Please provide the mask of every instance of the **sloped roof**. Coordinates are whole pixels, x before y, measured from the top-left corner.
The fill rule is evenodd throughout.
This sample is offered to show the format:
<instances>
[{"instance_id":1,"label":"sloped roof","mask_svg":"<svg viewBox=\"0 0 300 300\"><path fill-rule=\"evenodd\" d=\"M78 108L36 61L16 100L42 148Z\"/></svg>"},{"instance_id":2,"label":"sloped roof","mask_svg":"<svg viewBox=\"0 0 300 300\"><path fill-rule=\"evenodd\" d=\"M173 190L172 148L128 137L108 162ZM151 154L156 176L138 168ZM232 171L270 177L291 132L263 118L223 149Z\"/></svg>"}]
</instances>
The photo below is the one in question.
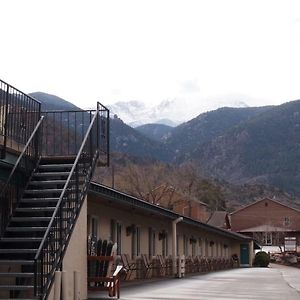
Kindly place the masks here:
<instances>
[{"instance_id":1,"label":"sloped roof","mask_svg":"<svg viewBox=\"0 0 300 300\"><path fill-rule=\"evenodd\" d=\"M217 227L223 227L227 225L223 223L226 223L226 216L229 214L225 211L215 211L211 216L207 222L207 224Z\"/></svg>"},{"instance_id":2,"label":"sloped roof","mask_svg":"<svg viewBox=\"0 0 300 300\"><path fill-rule=\"evenodd\" d=\"M226 237L241 241L247 241L253 239L240 233L233 232L207 224L179 214L167 209L157 205L148 202L137 198L114 189L108 187L91 181L89 188L89 193L102 196L110 201L114 201L116 203L120 203L124 204L141 209L146 210L149 212L157 214L173 220L177 219L178 217L182 217L183 219L182 223L192 225L206 230L210 232L219 234Z\"/></svg>"},{"instance_id":3,"label":"sloped roof","mask_svg":"<svg viewBox=\"0 0 300 300\"><path fill-rule=\"evenodd\" d=\"M265 224L264 225L260 225L255 227L243 229L238 232L244 233L249 232L291 232L296 230L293 230L285 228L273 226Z\"/></svg>"},{"instance_id":4,"label":"sloped roof","mask_svg":"<svg viewBox=\"0 0 300 300\"><path fill-rule=\"evenodd\" d=\"M260 202L265 201L269 201L273 202L282 206L293 210L298 212L299 214L300 212L300 210L297 209L287 205L279 202L279 201L266 197L261 199L260 199L242 207L231 213L230 215L233 215L237 213L254 205L255 205Z\"/></svg>"}]
</instances>

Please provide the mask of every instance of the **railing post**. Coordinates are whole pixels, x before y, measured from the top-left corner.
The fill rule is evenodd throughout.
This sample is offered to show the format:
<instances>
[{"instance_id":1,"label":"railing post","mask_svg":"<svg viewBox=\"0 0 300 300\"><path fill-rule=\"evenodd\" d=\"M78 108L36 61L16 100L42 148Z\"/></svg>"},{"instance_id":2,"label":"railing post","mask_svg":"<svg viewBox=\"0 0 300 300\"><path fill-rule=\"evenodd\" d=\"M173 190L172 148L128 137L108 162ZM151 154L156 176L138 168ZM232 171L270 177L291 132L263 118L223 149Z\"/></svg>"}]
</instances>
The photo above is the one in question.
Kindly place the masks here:
<instances>
[{"instance_id":1,"label":"railing post","mask_svg":"<svg viewBox=\"0 0 300 300\"><path fill-rule=\"evenodd\" d=\"M39 154L39 149L42 144L42 141L40 144L40 138L42 138L41 131L41 126L38 130L37 134L34 141L34 156L35 162L37 162ZM40 120L41 114L41 104L39 104L38 119L39 120Z\"/></svg>"},{"instance_id":2,"label":"railing post","mask_svg":"<svg viewBox=\"0 0 300 300\"><path fill-rule=\"evenodd\" d=\"M37 294L37 276L38 272L37 261L35 258L34 263L34 295L36 298Z\"/></svg>"},{"instance_id":3,"label":"railing post","mask_svg":"<svg viewBox=\"0 0 300 300\"><path fill-rule=\"evenodd\" d=\"M44 291L44 284L43 280L44 276L44 252L42 248L40 255L40 280L39 295L43 295Z\"/></svg>"},{"instance_id":4,"label":"railing post","mask_svg":"<svg viewBox=\"0 0 300 300\"><path fill-rule=\"evenodd\" d=\"M4 142L2 151L1 156L3 158L4 158L6 154L7 139L8 123L7 125L8 119L8 112L9 106L8 108L9 102L9 85L6 85L5 105L5 109L4 124Z\"/></svg>"},{"instance_id":5,"label":"railing post","mask_svg":"<svg viewBox=\"0 0 300 300\"><path fill-rule=\"evenodd\" d=\"M107 138L106 136L107 140L107 166L111 165L110 164L110 140L109 135L110 119L110 113L108 109L107 111L107 133L106 131Z\"/></svg>"}]
</instances>

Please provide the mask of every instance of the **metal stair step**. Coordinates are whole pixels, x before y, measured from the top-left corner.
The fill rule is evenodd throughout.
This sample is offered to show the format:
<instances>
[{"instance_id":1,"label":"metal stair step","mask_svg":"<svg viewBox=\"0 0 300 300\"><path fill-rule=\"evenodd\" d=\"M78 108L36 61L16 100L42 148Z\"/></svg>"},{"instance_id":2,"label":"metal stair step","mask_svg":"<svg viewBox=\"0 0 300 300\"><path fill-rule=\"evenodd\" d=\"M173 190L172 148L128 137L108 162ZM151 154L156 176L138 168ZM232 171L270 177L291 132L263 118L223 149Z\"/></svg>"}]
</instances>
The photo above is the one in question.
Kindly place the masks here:
<instances>
[{"instance_id":1,"label":"metal stair step","mask_svg":"<svg viewBox=\"0 0 300 300\"><path fill-rule=\"evenodd\" d=\"M32 289L35 287L32 285L0 285L0 290L27 290Z\"/></svg>"},{"instance_id":2,"label":"metal stair step","mask_svg":"<svg viewBox=\"0 0 300 300\"><path fill-rule=\"evenodd\" d=\"M8 227L7 226L6 231L11 232L27 232L42 231L46 231L47 227Z\"/></svg>"},{"instance_id":3,"label":"metal stair step","mask_svg":"<svg viewBox=\"0 0 300 300\"><path fill-rule=\"evenodd\" d=\"M23 272L25 273L19 272L2 272L1 274L0 272L0 277L23 277L30 278L34 276L34 273L29 273Z\"/></svg>"},{"instance_id":4,"label":"metal stair step","mask_svg":"<svg viewBox=\"0 0 300 300\"><path fill-rule=\"evenodd\" d=\"M17 259L7 260L9 259L1 260L0 258L0 265L32 265L34 264L34 260L26 260L22 259L18 260Z\"/></svg>"},{"instance_id":5,"label":"metal stair step","mask_svg":"<svg viewBox=\"0 0 300 300\"><path fill-rule=\"evenodd\" d=\"M42 197L40 198L22 198L20 201L20 203L31 203L42 202L40 203L45 202L56 202L60 199L58 198L53 197L49 198Z\"/></svg>"},{"instance_id":6,"label":"metal stair step","mask_svg":"<svg viewBox=\"0 0 300 300\"><path fill-rule=\"evenodd\" d=\"M50 221L51 219L51 217L12 217L11 220L13 222L35 222Z\"/></svg>"},{"instance_id":7,"label":"metal stair step","mask_svg":"<svg viewBox=\"0 0 300 300\"><path fill-rule=\"evenodd\" d=\"M15 212L47 212L51 211L50 212L55 210L55 207L20 207L16 208Z\"/></svg>"},{"instance_id":8,"label":"metal stair step","mask_svg":"<svg viewBox=\"0 0 300 300\"><path fill-rule=\"evenodd\" d=\"M46 194L51 193L49 194L57 193L62 194L60 193L64 190L62 189L37 189L39 190L34 189L32 190L25 190L24 194Z\"/></svg>"},{"instance_id":9,"label":"metal stair step","mask_svg":"<svg viewBox=\"0 0 300 300\"><path fill-rule=\"evenodd\" d=\"M38 172L33 174L33 177L39 177L37 178L44 177L51 177L66 176L66 177L71 173L69 172Z\"/></svg>"},{"instance_id":10,"label":"metal stair step","mask_svg":"<svg viewBox=\"0 0 300 300\"><path fill-rule=\"evenodd\" d=\"M11 300L37 300L40 298L8 298ZM6 299L0 299L1 300L8 300Z\"/></svg>"},{"instance_id":11,"label":"metal stair step","mask_svg":"<svg viewBox=\"0 0 300 300\"><path fill-rule=\"evenodd\" d=\"M21 254L36 253L38 249L0 249L0 254L6 254L10 253L15 254Z\"/></svg>"},{"instance_id":12,"label":"metal stair step","mask_svg":"<svg viewBox=\"0 0 300 300\"><path fill-rule=\"evenodd\" d=\"M43 186L60 185L64 185L66 182L66 180L48 180L44 181L44 180L42 181L32 181L28 184L31 186L33 185L34 186Z\"/></svg>"},{"instance_id":13,"label":"metal stair step","mask_svg":"<svg viewBox=\"0 0 300 300\"><path fill-rule=\"evenodd\" d=\"M37 300L40 298L8 298L11 300ZM8 300L6 299L0 299L1 300Z\"/></svg>"},{"instance_id":14,"label":"metal stair step","mask_svg":"<svg viewBox=\"0 0 300 300\"><path fill-rule=\"evenodd\" d=\"M40 242L42 241L42 237L2 237L4 238L0 238L0 242Z\"/></svg>"},{"instance_id":15,"label":"metal stair step","mask_svg":"<svg viewBox=\"0 0 300 300\"><path fill-rule=\"evenodd\" d=\"M39 165L38 169L46 170L50 170L65 169L71 169L73 166L73 164L45 164L43 165Z\"/></svg>"}]
</instances>

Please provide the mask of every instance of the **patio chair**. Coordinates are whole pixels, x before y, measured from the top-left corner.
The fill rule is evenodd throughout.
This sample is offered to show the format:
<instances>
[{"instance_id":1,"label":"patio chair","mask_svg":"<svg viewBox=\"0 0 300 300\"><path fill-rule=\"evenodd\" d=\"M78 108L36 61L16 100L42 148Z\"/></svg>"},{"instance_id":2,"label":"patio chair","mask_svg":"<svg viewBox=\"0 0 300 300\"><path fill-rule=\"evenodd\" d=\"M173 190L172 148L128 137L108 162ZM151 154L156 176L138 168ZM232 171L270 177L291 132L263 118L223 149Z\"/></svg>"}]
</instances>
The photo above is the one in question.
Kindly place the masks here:
<instances>
[{"instance_id":1,"label":"patio chair","mask_svg":"<svg viewBox=\"0 0 300 300\"><path fill-rule=\"evenodd\" d=\"M154 267L154 261L150 262L147 255L143 254L141 256L143 265L145 270L144 277L144 278L149 279L147 278L151 278L152 273L151 275L152 270L156 267ZM147 276L149 276L150 274L150 277Z\"/></svg>"},{"instance_id":2,"label":"patio chair","mask_svg":"<svg viewBox=\"0 0 300 300\"><path fill-rule=\"evenodd\" d=\"M87 257L88 265L94 264L96 268L90 268L90 272L87 279L88 290L93 291L101 291L105 290L108 291L109 297L115 297L116 295L119 300L120 294L120 276L123 266L119 265L114 270L113 266L115 259L117 244L113 244L109 242L99 240L97 244L97 255L88 255Z\"/></svg>"},{"instance_id":3,"label":"patio chair","mask_svg":"<svg viewBox=\"0 0 300 300\"><path fill-rule=\"evenodd\" d=\"M167 266L168 268L167 261L162 255L157 255L157 257L159 264L159 268L160 274L162 277L166 276L167 272Z\"/></svg>"},{"instance_id":4,"label":"patio chair","mask_svg":"<svg viewBox=\"0 0 300 300\"><path fill-rule=\"evenodd\" d=\"M129 280L130 279L133 272L137 270L136 263L131 261L128 254L121 254L121 258L122 264L126 272L125 280Z\"/></svg>"}]
</instances>

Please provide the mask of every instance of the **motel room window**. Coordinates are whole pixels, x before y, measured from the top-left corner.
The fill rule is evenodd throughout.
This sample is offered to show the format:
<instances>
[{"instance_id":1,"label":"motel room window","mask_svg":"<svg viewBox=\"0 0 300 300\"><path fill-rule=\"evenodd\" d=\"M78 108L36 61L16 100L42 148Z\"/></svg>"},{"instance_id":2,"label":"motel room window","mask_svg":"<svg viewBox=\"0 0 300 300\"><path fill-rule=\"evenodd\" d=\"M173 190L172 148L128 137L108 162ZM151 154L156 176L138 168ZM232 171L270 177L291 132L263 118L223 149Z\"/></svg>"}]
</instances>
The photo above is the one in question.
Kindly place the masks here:
<instances>
[{"instance_id":1,"label":"motel room window","mask_svg":"<svg viewBox=\"0 0 300 300\"><path fill-rule=\"evenodd\" d=\"M117 243L117 254L120 255L122 250L122 227L121 223L115 220L111 220L110 227L110 239L113 243Z\"/></svg>"},{"instance_id":2,"label":"motel room window","mask_svg":"<svg viewBox=\"0 0 300 300\"><path fill-rule=\"evenodd\" d=\"M140 232L140 227L137 227L136 230L136 253L138 257L140 254L140 237L141 239Z\"/></svg>"},{"instance_id":3,"label":"motel room window","mask_svg":"<svg viewBox=\"0 0 300 300\"><path fill-rule=\"evenodd\" d=\"M200 237L198 240L198 255L202 256L202 245L203 247L202 243L202 239Z\"/></svg>"},{"instance_id":4,"label":"motel room window","mask_svg":"<svg viewBox=\"0 0 300 300\"><path fill-rule=\"evenodd\" d=\"M96 237L98 240L98 230L99 222L98 217L90 215L87 216L87 221L88 235L92 237Z\"/></svg>"},{"instance_id":5,"label":"motel room window","mask_svg":"<svg viewBox=\"0 0 300 300\"><path fill-rule=\"evenodd\" d=\"M110 239L114 244L116 241L116 222L115 220L111 220L110 223Z\"/></svg>"},{"instance_id":6,"label":"motel room window","mask_svg":"<svg viewBox=\"0 0 300 300\"><path fill-rule=\"evenodd\" d=\"M116 239L117 245L117 254L120 255L121 255L122 251L122 225L118 222L117 221L116 227L116 231L117 235Z\"/></svg>"},{"instance_id":7,"label":"motel room window","mask_svg":"<svg viewBox=\"0 0 300 300\"><path fill-rule=\"evenodd\" d=\"M168 234L166 231L164 238L162 240L162 253L163 257L169 256L168 255Z\"/></svg>"},{"instance_id":8,"label":"motel room window","mask_svg":"<svg viewBox=\"0 0 300 300\"><path fill-rule=\"evenodd\" d=\"M188 256L188 239L186 235L184 235L183 238L183 245L184 255L187 256Z\"/></svg>"},{"instance_id":9,"label":"motel room window","mask_svg":"<svg viewBox=\"0 0 300 300\"><path fill-rule=\"evenodd\" d=\"M149 226L148 233L148 242L149 248L148 250L149 254L150 259L151 257L156 255L156 234L154 229L150 227Z\"/></svg>"},{"instance_id":10,"label":"motel room window","mask_svg":"<svg viewBox=\"0 0 300 300\"><path fill-rule=\"evenodd\" d=\"M196 255L196 241L195 243L193 239L192 244L192 257L195 257Z\"/></svg>"},{"instance_id":11,"label":"motel room window","mask_svg":"<svg viewBox=\"0 0 300 300\"><path fill-rule=\"evenodd\" d=\"M133 228L131 235L132 238L131 243L131 249L132 259L133 259L140 255L140 228L134 225Z\"/></svg>"}]
</instances>

